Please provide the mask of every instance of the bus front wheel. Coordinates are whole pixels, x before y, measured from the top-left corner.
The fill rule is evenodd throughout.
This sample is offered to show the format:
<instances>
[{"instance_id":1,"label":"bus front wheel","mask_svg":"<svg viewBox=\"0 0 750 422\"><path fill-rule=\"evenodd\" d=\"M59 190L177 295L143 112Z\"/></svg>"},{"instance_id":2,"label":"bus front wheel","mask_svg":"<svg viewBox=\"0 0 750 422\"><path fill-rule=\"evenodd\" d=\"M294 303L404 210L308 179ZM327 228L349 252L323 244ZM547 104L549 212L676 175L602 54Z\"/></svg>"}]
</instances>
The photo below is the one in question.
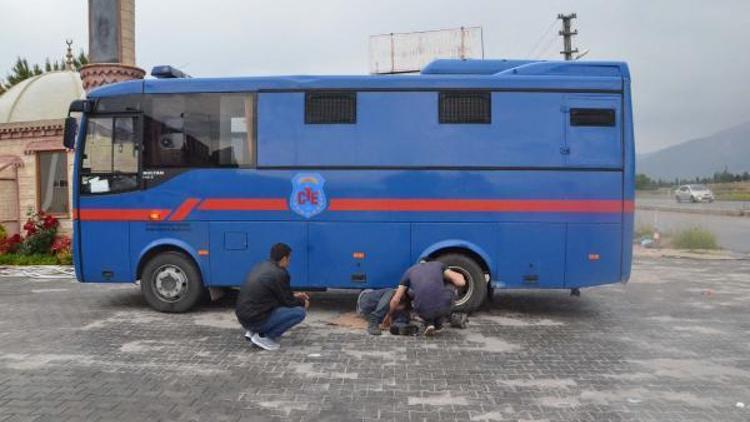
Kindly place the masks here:
<instances>
[{"instance_id":1,"label":"bus front wheel","mask_svg":"<svg viewBox=\"0 0 750 422\"><path fill-rule=\"evenodd\" d=\"M464 276L466 283L465 287L458 289L457 296L454 305L454 310L458 312L470 312L479 308L483 303L487 295L487 284L484 272L479 264L473 259L467 256L460 254L447 254L436 257L438 261L444 264L450 269Z\"/></svg>"},{"instance_id":2,"label":"bus front wheel","mask_svg":"<svg viewBox=\"0 0 750 422\"><path fill-rule=\"evenodd\" d=\"M150 259L144 266L141 279L141 290L146 301L153 308L161 312L179 313L188 311L204 297L206 290L203 285L199 271L191 259L182 253L175 251L168 251L159 254Z\"/></svg>"}]
</instances>

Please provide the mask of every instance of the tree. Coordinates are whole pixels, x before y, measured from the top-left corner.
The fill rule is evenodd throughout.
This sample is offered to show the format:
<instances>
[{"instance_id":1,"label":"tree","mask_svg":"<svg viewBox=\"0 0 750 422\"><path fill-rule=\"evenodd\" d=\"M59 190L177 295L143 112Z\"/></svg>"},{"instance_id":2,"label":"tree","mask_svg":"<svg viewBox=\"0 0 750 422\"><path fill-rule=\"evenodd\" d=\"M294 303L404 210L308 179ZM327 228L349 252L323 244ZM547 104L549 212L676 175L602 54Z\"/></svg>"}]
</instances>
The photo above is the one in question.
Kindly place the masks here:
<instances>
[{"instance_id":1,"label":"tree","mask_svg":"<svg viewBox=\"0 0 750 422\"><path fill-rule=\"evenodd\" d=\"M90 63L87 56L84 52L83 50L80 50L78 57L74 57L73 62L74 68L78 71L84 66Z\"/></svg>"},{"instance_id":2,"label":"tree","mask_svg":"<svg viewBox=\"0 0 750 422\"><path fill-rule=\"evenodd\" d=\"M41 69L37 64L34 68L30 68L27 60L18 57L16 62L7 78L6 88L9 88L18 83L24 80L34 76L42 73ZM38 68L39 73L35 73Z\"/></svg>"},{"instance_id":3,"label":"tree","mask_svg":"<svg viewBox=\"0 0 750 422\"><path fill-rule=\"evenodd\" d=\"M653 188L654 182L651 178L644 174L636 174L635 185L636 190L644 190Z\"/></svg>"},{"instance_id":4,"label":"tree","mask_svg":"<svg viewBox=\"0 0 750 422\"><path fill-rule=\"evenodd\" d=\"M52 63L51 63L49 58L48 57L45 61L45 72L58 71L62 70L65 68L64 64L64 60L62 63L56 60Z\"/></svg>"},{"instance_id":5,"label":"tree","mask_svg":"<svg viewBox=\"0 0 750 422\"><path fill-rule=\"evenodd\" d=\"M6 81L0 80L0 95L4 92L24 80L47 72L63 70L66 68L66 60L64 56L60 62L56 60L53 62L48 58L46 59L43 67L37 64L30 66L26 58L18 57L16 62L11 71L6 77ZM88 58L84 51L80 50L79 55L73 57L72 63L75 70L79 71L81 67L89 63Z\"/></svg>"}]
</instances>

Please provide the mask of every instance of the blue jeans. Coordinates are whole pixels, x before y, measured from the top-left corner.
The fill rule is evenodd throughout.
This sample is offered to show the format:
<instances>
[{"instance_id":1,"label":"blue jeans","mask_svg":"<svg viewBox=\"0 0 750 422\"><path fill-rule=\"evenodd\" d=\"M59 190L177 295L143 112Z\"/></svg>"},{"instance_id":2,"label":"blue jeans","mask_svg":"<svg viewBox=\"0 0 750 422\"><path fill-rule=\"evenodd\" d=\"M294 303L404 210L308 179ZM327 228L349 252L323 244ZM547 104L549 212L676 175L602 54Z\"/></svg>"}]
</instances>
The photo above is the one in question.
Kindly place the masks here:
<instances>
[{"instance_id":1,"label":"blue jeans","mask_svg":"<svg viewBox=\"0 0 750 422\"><path fill-rule=\"evenodd\" d=\"M380 323L383 321L390 308L390 302L395 293L396 289L389 288L374 290L368 289L362 292L358 299L357 308L357 312L365 317L372 316ZM409 320L408 313L400 309L393 314L393 324L408 324Z\"/></svg>"},{"instance_id":2,"label":"blue jeans","mask_svg":"<svg viewBox=\"0 0 750 422\"><path fill-rule=\"evenodd\" d=\"M306 315L306 310L302 307L278 307L271 312L265 321L255 326L253 330L266 337L274 339L279 337L289 329L303 321Z\"/></svg>"}]
</instances>

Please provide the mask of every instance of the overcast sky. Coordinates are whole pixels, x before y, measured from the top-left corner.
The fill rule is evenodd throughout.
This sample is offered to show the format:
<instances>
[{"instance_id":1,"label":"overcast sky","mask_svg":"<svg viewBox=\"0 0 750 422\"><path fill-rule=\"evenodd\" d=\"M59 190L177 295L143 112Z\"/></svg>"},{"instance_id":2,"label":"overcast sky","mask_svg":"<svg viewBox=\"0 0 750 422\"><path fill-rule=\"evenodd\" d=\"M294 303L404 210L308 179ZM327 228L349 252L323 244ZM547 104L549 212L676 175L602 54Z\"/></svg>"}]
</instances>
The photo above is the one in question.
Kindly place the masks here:
<instances>
[{"instance_id":1,"label":"overcast sky","mask_svg":"<svg viewBox=\"0 0 750 422\"><path fill-rule=\"evenodd\" d=\"M556 34L559 23L552 25L557 12L578 12L574 26L581 33L573 42L580 50L591 49L586 59L610 59L627 61L631 68L635 117L636 146L641 153L705 135L750 120L750 0L606 0L574 1L424 0L418 1L396 0L361 1L349 0L265 0L216 0L212 1L136 0L136 46L137 64L148 71L155 64L173 64L195 76L303 74L363 74L368 72L368 36L374 34L479 25L483 27L486 58L558 58L561 41ZM76 49L87 49L87 0L2 0L0 19L0 78L5 76L18 55L43 64L44 58L63 56L66 38L74 39Z\"/></svg>"}]
</instances>

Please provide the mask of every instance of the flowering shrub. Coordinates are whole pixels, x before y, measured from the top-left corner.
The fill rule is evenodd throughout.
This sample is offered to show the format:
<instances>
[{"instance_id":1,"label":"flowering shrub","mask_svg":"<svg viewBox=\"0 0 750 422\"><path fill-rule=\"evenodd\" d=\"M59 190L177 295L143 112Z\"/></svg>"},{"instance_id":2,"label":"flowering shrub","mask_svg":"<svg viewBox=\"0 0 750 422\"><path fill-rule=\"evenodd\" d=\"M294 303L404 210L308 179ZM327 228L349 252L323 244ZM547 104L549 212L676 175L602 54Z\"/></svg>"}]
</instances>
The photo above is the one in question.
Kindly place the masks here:
<instances>
[{"instance_id":1,"label":"flowering shrub","mask_svg":"<svg viewBox=\"0 0 750 422\"><path fill-rule=\"evenodd\" d=\"M0 239L0 255L14 253L18 250L19 246L23 241L22 237L18 234L15 234L6 238Z\"/></svg>"},{"instance_id":2,"label":"flowering shrub","mask_svg":"<svg viewBox=\"0 0 750 422\"><path fill-rule=\"evenodd\" d=\"M34 213L30 211L27 213L28 219L23 228L26 232L26 238L19 248L19 252L26 255L37 254L49 254L51 250L51 246L56 236L59 221L53 215L48 215L41 211Z\"/></svg>"},{"instance_id":3,"label":"flowering shrub","mask_svg":"<svg viewBox=\"0 0 750 422\"><path fill-rule=\"evenodd\" d=\"M58 219L51 215L40 212L35 213L30 210L27 214L28 218L22 228L26 235L25 239L19 233L9 237L0 236L0 264L7 265L36 265L61 264L68 265L72 263L72 243L69 236L56 236L59 225Z\"/></svg>"},{"instance_id":4,"label":"flowering shrub","mask_svg":"<svg viewBox=\"0 0 750 422\"><path fill-rule=\"evenodd\" d=\"M71 238L67 236L58 236L54 241L51 247L51 252L56 256L58 263L63 264L68 264L72 263L72 247Z\"/></svg>"}]
</instances>

